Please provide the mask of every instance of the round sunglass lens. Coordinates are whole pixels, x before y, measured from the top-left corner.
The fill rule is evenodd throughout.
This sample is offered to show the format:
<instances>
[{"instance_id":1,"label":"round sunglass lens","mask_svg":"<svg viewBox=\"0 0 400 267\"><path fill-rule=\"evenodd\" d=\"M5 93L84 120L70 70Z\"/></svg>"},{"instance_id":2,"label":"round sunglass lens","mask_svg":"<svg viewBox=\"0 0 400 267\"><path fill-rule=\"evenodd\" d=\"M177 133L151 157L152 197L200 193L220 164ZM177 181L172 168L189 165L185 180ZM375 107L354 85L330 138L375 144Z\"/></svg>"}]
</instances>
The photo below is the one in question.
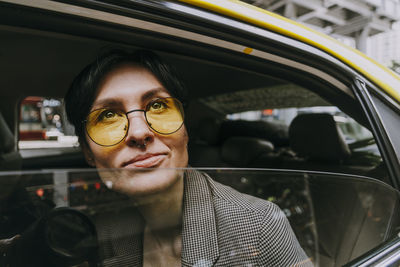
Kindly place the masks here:
<instances>
[{"instance_id":1,"label":"round sunglass lens","mask_svg":"<svg viewBox=\"0 0 400 267\"><path fill-rule=\"evenodd\" d=\"M115 145L121 141L125 136L128 129L128 121L125 114L123 113L107 109L101 109L93 111L89 115L86 124L86 129L89 136L94 142L100 145L107 146Z\"/></svg>"},{"instance_id":2,"label":"round sunglass lens","mask_svg":"<svg viewBox=\"0 0 400 267\"><path fill-rule=\"evenodd\" d=\"M146 109L146 118L148 122L150 127L155 131L162 134L170 134L175 132L180 129L183 124L184 119L183 116L183 108L181 103L177 99L171 98L163 98L150 102Z\"/></svg>"}]
</instances>

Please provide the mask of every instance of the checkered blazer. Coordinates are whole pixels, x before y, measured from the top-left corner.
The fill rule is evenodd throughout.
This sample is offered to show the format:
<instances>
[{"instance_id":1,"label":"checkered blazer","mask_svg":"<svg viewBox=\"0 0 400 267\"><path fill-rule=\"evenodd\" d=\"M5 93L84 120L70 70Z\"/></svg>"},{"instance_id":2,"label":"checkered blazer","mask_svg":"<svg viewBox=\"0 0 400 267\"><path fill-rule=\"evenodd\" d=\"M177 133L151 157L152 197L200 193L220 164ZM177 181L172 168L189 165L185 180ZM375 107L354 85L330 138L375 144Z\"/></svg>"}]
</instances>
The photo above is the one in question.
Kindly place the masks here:
<instances>
[{"instance_id":1,"label":"checkered blazer","mask_svg":"<svg viewBox=\"0 0 400 267\"><path fill-rule=\"evenodd\" d=\"M273 203L240 193L233 189L214 181L206 174L193 170L189 170L185 172L182 236L182 251L181 258L182 266L313 266L300 246L283 212ZM100 248L104 266L142 266L143 256L143 233L144 223L137 211L130 209L116 215L104 214L96 219Z\"/></svg>"}]
</instances>

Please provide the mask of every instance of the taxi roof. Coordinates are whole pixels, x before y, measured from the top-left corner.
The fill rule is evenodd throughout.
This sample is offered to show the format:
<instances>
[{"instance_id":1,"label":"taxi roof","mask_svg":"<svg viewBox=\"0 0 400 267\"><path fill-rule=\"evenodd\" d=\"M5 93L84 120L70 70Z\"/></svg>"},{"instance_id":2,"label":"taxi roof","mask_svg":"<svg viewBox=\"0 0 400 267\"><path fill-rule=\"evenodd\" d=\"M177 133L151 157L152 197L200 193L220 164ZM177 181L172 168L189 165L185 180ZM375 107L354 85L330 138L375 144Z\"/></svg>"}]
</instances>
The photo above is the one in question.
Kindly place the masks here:
<instances>
[{"instance_id":1,"label":"taxi roof","mask_svg":"<svg viewBox=\"0 0 400 267\"><path fill-rule=\"evenodd\" d=\"M296 22L273 13L246 3L235 0L218 1L216 0L178 0L188 4L199 7L255 25L286 36L295 39L322 50L337 58L364 76L383 90L394 99L400 102L400 77L392 71L367 56L361 52L344 44L333 38Z\"/></svg>"}]
</instances>

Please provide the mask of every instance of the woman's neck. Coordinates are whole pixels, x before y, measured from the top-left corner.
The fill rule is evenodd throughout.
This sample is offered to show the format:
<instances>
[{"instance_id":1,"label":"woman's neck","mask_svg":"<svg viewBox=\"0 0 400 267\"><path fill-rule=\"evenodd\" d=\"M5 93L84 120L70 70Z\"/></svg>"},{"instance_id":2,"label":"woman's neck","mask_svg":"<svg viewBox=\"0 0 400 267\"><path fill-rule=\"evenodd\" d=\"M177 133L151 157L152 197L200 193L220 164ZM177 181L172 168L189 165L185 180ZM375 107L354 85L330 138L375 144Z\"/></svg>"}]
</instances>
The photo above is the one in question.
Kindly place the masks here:
<instances>
[{"instance_id":1,"label":"woman's neck","mask_svg":"<svg viewBox=\"0 0 400 267\"><path fill-rule=\"evenodd\" d=\"M177 229L180 228L182 222L183 192L184 180L183 175L174 184L164 191L158 193L154 195L142 197L134 200L139 204L138 209L142 215L146 223L147 227L155 231L171 228Z\"/></svg>"}]
</instances>

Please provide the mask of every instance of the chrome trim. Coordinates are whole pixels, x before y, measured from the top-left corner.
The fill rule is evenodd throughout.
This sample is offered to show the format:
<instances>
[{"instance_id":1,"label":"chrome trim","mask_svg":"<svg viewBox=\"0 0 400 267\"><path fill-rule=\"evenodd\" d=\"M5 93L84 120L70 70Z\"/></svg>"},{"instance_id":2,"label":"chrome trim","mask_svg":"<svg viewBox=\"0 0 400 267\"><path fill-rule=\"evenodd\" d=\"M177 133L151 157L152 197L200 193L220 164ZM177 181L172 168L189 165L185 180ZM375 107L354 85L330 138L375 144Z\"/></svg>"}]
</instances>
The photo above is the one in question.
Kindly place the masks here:
<instances>
[{"instance_id":1,"label":"chrome trim","mask_svg":"<svg viewBox=\"0 0 400 267\"><path fill-rule=\"evenodd\" d=\"M393 257L397 257L394 259L400 259L400 250L394 253L394 255L389 257L388 259L385 259L380 262L379 262L382 257L390 252L391 252L394 250L399 249L400 245L400 243L399 243L392 247L391 247L385 251L373 257L367 261L362 264L359 265L359 267L366 267L374 265L375 266L380 266L384 267L389 265L388 264L394 260Z\"/></svg>"},{"instance_id":2,"label":"chrome trim","mask_svg":"<svg viewBox=\"0 0 400 267\"><path fill-rule=\"evenodd\" d=\"M375 266L379 267L383 267L390 266L396 262L398 262L400 259L400 251L398 251L391 255L386 259L380 262Z\"/></svg>"}]
</instances>

